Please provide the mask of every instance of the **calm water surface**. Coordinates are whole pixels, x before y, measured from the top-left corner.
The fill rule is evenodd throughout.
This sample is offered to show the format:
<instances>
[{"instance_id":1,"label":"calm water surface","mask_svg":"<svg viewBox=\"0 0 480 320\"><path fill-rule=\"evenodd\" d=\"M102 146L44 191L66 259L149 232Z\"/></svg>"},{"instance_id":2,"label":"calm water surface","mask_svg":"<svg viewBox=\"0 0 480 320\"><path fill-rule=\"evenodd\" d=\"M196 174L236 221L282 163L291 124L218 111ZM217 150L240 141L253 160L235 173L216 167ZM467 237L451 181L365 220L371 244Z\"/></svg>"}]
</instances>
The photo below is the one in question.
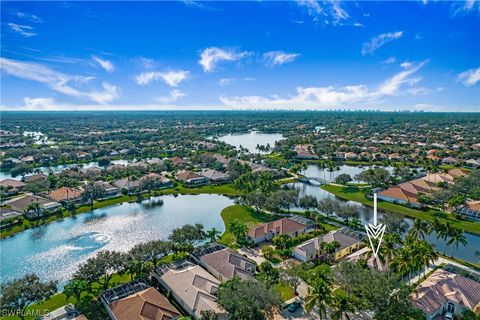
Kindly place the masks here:
<instances>
[{"instance_id":1,"label":"calm water surface","mask_svg":"<svg viewBox=\"0 0 480 320\"><path fill-rule=\"evenodd\" d=\"M276 133L262 133L254 131L246 134L231 134L219 137L218 140L219 140L236 147L237 148L241 146L249 150L250 153L261 153L255 148L259 145L265 146L268 144L272 147L274 147L276 141L283 139L283 135Z\"/></svg>"},{"instance_id":2,"label":"calm water surface","mask_svg":"<svg viewBox=\"0 0 480 320\"><path fill-rule=\"evenodd\" d=\"M0 283L16 278L32 272L38 274L42 279L59 281L60 285L64 284L75 271L80 264L100 250L112 250L125 252L138 243L159 239L167 239L172 230L185 224L202 223L207 230L213 227L222 232L225 228L220 213L223 208L233 204L233 199L218 195L205 195L194 195L163 196L163 205L152 206L150 200L139 203L126 203L106 208L99 209L70 218L25 231L0 241ZM159 198L152 198L153 202Z\"/></svg>"}]
</instances>

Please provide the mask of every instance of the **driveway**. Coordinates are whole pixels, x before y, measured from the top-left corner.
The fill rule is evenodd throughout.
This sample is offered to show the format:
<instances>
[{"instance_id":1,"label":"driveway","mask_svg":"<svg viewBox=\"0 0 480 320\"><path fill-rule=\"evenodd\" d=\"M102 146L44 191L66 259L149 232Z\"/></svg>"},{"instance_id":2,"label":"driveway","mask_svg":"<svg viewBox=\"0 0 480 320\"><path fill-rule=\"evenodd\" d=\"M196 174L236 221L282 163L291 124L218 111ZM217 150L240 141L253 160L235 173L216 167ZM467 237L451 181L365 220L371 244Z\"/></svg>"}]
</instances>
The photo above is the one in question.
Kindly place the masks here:
<instances>
[{"instance_id":1,"label":"driveway","mask_svg":"<svg viewBox=\"0 0 480 320\"><path fill-rule=\"evenodd\" d=\"M266 260L262 255L259 247L251 248L243 247L239 249L238 248L238 252L243 255L254 261L259 265Z\"/></svg>"}]
</instances>

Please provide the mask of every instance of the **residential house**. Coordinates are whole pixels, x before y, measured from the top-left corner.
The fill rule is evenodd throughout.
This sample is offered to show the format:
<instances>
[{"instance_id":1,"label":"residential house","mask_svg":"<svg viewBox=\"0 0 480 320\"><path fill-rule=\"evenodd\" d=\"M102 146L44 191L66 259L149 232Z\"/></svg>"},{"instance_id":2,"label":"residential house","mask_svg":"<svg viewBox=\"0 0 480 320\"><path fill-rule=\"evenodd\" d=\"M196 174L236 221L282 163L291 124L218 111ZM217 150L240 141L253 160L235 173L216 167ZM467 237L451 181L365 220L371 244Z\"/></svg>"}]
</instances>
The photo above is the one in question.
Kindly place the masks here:
<instances>
[{"instance_id":1,"label":"residential house","mask_svg":"<svg viewBox=\"0 0 480 320\"><path fill-rule=\"evenodd\" d=\"M41 210L49 211L53 211L58 208L62 205L60 203L41 197L29 194L16 198L4 203L14 210L22 213L26 213L29 205L33 203L38 203Z\"/></svg>"},{"instance_id":2,"label":"residential house","mask_svg":"<svg viewBox=\"0 0 480 320\"><path fill-rule=\"evenodd\" d=\"M196 249L190 256L193 260L217 278L221 282L229 280L236 276L244 280L252 279L255 273L256 267L256 263L252 260L245 257L239 254L233 250L223 245L216 243L212 243Z\"/></svg>"},{"instance_id":3,"label":"residential house","mask_svg":"<svg viewBox=\"0 0 480 320\"><path fill-rule=\"evenodd\" d=\"M209 169L203 169L200 173L200 175L206 177L210 182L218 184L230 182L230 176L226 173L220 171Z\"/></svg>"},{"instance_id":4,"label":"residential house","mask_svg":"<svg viewBox=\"0 0 480 320\"><path fill-rule=\"evenodd\" d=\"M334 230L328 233L304 242L293 249L293 256L299 260L306 262L316 259L321 255L321 246L322 242L329 243L336 241L341 245L335 252L334 259L338 260L343 258L363 247L362 236L358 233L347 228L342 228L337 230Z\"/></svg>"},{"instance_id":5,"label":"residential house","mask_svg":"<svg viewBox=\"0 0 480 320\"><path fill-rule=\"evenodd\" d=\"M466 216L467 218L475 220L480 221L480 201L469 201L465 206L461 208L458 212L459 213Z\"/></svg>"},{"instance_id":6,"label":"residential house","mask_svg":"<svg viewBox=\"0 0 480 320\"><path fill-rule=\"evenodd\" d=\"M104 291L101 295L101 300L112 320L169 320L179 318L181 314L169 301L166 297L157 290L142 280L136 280Z\"/></svg>"},{"instance_id":7,"label":"residential house","mask_svg":"<svg viewBox=\"0 0 480 320\"><path fill-rule=\"evenodd\" d=\"M286 234L292 237L296 237L301 234L305 233L312 229L312 224L310 220L306 219L301 220L296 217L290 217L277 220L272 222L261 224L249 229L247 234L248 238L252 240L256 244L260 243L264 241L270 241L274 237L282 234Z\"/></svg>"},{"instance_id":8,"label":"residential house","mask_svg":"<svg viewBox=\"0 0 480 320\"><path fill-rule=\"evenodd\" d=\"M360 157L359 156L357 153L353 152L349 152L345 153L345 160L356 160Z\"/></svg>"},{"instance_id":9,"label":"residential house","mask_svg":"<svg viewBox=\"0 0 480 320\"><path fill-rule=\"evenodd\" d=\"M471 279L443 269L437 269L420 284L410 296L410 298L414 306L424 311L426 320L443 319L443 315L447 313L454 315L461 315L465 310L480 311L480 283Z\"/></svg>"},{"instance_id":10,"label":"residential house","mask_svg":"<svg viewBox=\"0 0 480 320\"><path fill-rule=\"evenodd\" d=\"M94 166L93 167L85 168L87 169L82 169L81 171L85 176L92 177L96 177L101 175L102 174L102 170L100 167Z\"/></svg>"},{"instance_id":11,"label":"residential house","mask_svg":"<svg viewBox=\"0 0 480 320\"><path fill-rule=\"evenodd\" d=\"M398 153L393 153L388 155L389 160L396 161L403 161L403 157Z\"/></svg>"},{"instance_id":12,"label":"residential house","mask_svg":"<svg viewBox=\"0 0 480 320\"><path fill-rule=\"evenodd\" d=\"M25 183L29 183L36 182L42 180L47 180L48 178L48 176L42 173L37 173L39 174L28 175L30 176L25 176L23 180L24 180Z\"/></svg>"},{"instance_id":13,"label":"residential house","mask_svg":"<svg viewBox=\"0 0 480 320\"><path fill-rule=\"evenodd\" d=\"M465 165L473 168L480 168L480 159L470 159L465 162Z\"/></svg>"},{"instance_id":14,"label":"residential house","mask_svg":"<svg viewBox=\"0 0 480 320\"><path fill-rule=\"evenodd\" d=\"M7 207L0 207L0 226L3 226L1 227L8 225L15 220L15 218L21 217L22 215L23 214L19 212Z\"/></svg>"},{"instance_id":15,"label":"residential house","mask_svg":"<svg viewBox=\"0 0 480 320\"><path fill-rule=\"evenodd\" d=\"M217 279L200 266L184 260L173 263L165 264L155 267L153 276L160 284L186 312L195 319L200 319L202 311L211 311L217 313L221 320L226 319L225 311L217 304L217 293L220 283Z\"/></svg>"},{"instance_id":16,"label":"residential house","mask_svg":"<svg viewBox=\"0 0 480 320\"><path fill-rule=\"evenodd\" d=\"M312 160L319 159L319 156L315 154L312 144L305 144L301 145L297 145L293 148L296 153L296 158L299 159L303 159Z\"/></svg>"},{"instance_id":17,"label":"residential house","mask_svg":"<svg viewBox=\"0 0 480 320\"><path fill-rule=\"evenodd\" d=\"M204 185L208 183L208 178L191 171L180 171L175 177L175 179L184 183L189 187L194 186Z\"/></svg>"},{"instance_id":18,"label":"residential house","mask_svg":"<svg viewBox=\"0 0 480 320\"><path fill-rule=\"evenodd\" d=\"M11 179L5 179L0 181L0 186L1 186L7 189L8 193L11 195L17 194L20 190L21 191L24 186L26 186L27 185L23 182L19 180Z\"/></svg>"},{"instance_id":19,"label":"residential house","mask_svg":"<svg viewBox=\"0 0 480 320\"><path fill-rule=\"evenodd\" d=\"M127 177L122 179L116 180L113 183L113 185L121 190L127 190L128 193L133 193L141 191L141 182L139 179L135 180L131 180Z\"/></svg>"},{"instance_id":20,"label":"residential house","mask_svg":"<svg viewBox=\"0 0 480 320\"><path fill-rule=\"evenodd\" d=\"M48 193L48 198L55 201L60 202L76 202L81 201L82 197L83 191L79 189L67 187L62 187Z\"/></svg>"},{"instance_id":21,"label":"residential house","mask_svg":"<svg viewBox=\"0 0 480 320\"><path fill-rule=\"evenodd\" d=\"M87 318L82 314L71 304L68 304L61 307L54 310L54 311L50 312L42 317L40 318L43 320L87 320Z\"/></svg>"},{"instance_id":22,"label":"residential house","mask_svg":"<svg viewBox=\"0 0 480 320\"><path fill-rule=\"evenodd\" d=\"M447 157L442 160L442 164L451 165L458 165L459 161L455 158L451 157Z\"/></svg>"},{"instance_id":23,"label":"residential house","mask_svg":"<svg viewBox=\"0 0 480 320\"><path fill-rule=\"evenodd\" d=\"M104 194L103 198L108 198L117 196L120 192L120 190L119 188L112 185L108 182L104 181L96 181L95 180L94 185L102 189Z\"/></svg>"},{"instance_id":24,"label":"residential house","mask_svg":"<svg viewBox=\"0 0 480 320\"><path fill-rule=\"evenodd\" d=\"M169 159L174 167L185 167L188 163L189 162L179 157L173 157Z\"/></svg>"},{"instance_id":25,"label":"residential house","mask_svg":"<svg viewBox=\"0 0 480 320\"><path fill-rule=\"evenodd\" d=\"M26 156L19 159L25 164L33 164L35 161L34 157L32 156Z\"/></svg>"},{"instance_id":26,"label":"residential house","mask_svg":"<svg viewBox=\"0 0 480 320\"><path fill-rule=\"evenodd\" d=\"M156 188L169 188L173 187L173 181L169 179L165 173L160 174L151 172L147 174L141 178L139 179L143 182L146 180L150 179L150 180L154 181L155 187Z\"/></svg>"}]
</instances>

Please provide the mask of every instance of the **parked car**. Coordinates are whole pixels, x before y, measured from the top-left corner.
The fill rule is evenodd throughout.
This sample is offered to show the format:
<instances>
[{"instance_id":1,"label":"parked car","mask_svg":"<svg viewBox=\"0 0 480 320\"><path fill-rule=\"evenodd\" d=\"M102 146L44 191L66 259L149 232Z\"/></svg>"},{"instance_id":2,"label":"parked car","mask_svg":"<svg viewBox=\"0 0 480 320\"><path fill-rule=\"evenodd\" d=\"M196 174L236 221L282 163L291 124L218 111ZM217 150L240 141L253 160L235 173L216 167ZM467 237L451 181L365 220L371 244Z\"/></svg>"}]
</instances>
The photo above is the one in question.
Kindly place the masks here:
<instances>
[{"instance_id":1,"label":"parked car","mask_svg":"<svg viewBox=\"0 0 480 320\"><path fill-rule=\"evenodd\" d=\"M301 302L300 301L296 301L292 303L287 307L289 308L287 308L289 312L293 313L294 312L301 306Z\"/></svg>"}]
</instances>

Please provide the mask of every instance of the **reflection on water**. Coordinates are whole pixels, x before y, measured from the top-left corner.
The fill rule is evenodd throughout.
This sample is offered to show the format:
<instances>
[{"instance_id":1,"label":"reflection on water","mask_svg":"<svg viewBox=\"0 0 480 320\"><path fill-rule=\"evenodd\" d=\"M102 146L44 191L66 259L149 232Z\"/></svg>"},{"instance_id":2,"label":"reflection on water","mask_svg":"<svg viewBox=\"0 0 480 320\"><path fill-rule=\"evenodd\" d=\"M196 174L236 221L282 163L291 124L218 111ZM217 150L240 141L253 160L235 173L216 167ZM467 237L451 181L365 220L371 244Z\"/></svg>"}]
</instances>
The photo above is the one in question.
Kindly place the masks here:
<instances>
[{"instance_id":1,"label":"reflection on water","mask_svg":"<svg viewBox=\"0 0 480 320\"><path fill-rule=\"evenodd\" d=\"M68 218L61 221L51 223L38 228L28 230L6 239L0 240L0 283L10 279L18 278L27 273L37 273L42 279L49 280L53 279L59 280L62 285L73 274L80 263L93 256L99 250L103 249L108 250L127 251L136 244L157 239L167 239L172 229L188 223L202 223L207 230L213 227L223 232L224 226L219 212L224 208L232 204L234 200L218 195L181 195L177 197L169 196L160 197L165 204L145 207L139 203L126 203L119 205L95 210L89 213L80 214L75 218ZM152 200L158 202L158 198Z\"/></svg>"},{"instance_id":2,"label":"reflection on water","mask_svg":"<svg viewBox=\"0 0 480 320\"><path fill-rule=\"evenodd\" d=\"M336 200L339 204L352 204L358 206L360 215L359 218L362 224L373 223L373 208L365 206L357 202L351 201L346 201L336 197L332 194L320 188L320 187L298 182L290 185L300 192L300 196L309 195L315 196L319 200L329 198ZM479 260L473 255L476 249L480 248L480 236L467 233L465 233L468 243L467 247L460 245L458 249L454 248L453 253L454 256L467 261L475 263ZM451 254L452 246L447 244L445 240L439 239L438 242L438 249L441 253L445 252L449 255ZM434 232L429 235L427 240L435 246L437 242L436 235ZM379 210L378 215L379 219L385 215L390 213ZM404 218L405 222L411 227L412 225L412 219ZM301 208L297 208L294 210L302 210Z\"/></svg>"},{"instance_id":3,"label":"reflection on water","mask_svg":"<svg viewBox=\"0 0 480 320\"><path fill-rule=\"evenodd\" d=\"M308 168L301 173L307 177L313 177L320 178L326 181L334 181L341 174L349 174L352 179L354 179L355 175L372 168L379 167L387 170L392 175L394 171L394 168L390 166L385 167L377 166L362 166L342 165L338 166L335 170L330 172L327 168L323 168L320 166L315 164L311 164L306 167Z\"/></svg>"},{"instance_id":4,"label":"reflection on water","mask_svg":"<svg viewBox=\"0 0 480 320\"><path fill-rule=\"evenodd\" d=\"M219 137L218 140L222 141L233 146L237 147L237 148L241 146L247 149L251 153L262 153L257 150L257 145L265 146L268 145L273 148L276 141L283 139L283 135L276 133L262 133L255 131L245 134L231 134Z\"/></svg>"}]
</instances>

